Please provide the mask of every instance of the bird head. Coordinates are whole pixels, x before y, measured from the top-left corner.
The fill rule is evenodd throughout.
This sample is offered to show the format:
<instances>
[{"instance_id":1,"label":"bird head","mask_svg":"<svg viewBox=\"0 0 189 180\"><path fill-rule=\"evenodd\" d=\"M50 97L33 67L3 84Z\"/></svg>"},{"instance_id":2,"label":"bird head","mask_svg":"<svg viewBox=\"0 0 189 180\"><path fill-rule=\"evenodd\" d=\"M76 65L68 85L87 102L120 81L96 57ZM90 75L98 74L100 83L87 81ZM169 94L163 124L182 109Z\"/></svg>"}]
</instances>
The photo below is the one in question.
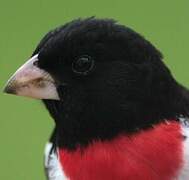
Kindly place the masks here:
<instances>
[{"instance_id":1,"label":"bird head","mask_svg":"<svg viewBox=\"0 0 189 180\"><path fill-rule=\"evenodd\" d=\"M110 19L101 19L90 18L86 19L78 19L68 23L49 32L41 41L34 52L31 58L20 68L16 72L10 79L5 88L5 92L22 96L26 96L42 100L56 123L60 136L64 138L60 143L64 146L88 143L92 139L106 139L114 137L118 133L132 132L149 126L165 118L174 117L184 111L181 106L177 108L174 102L178 100L178 85L163 62L161 53L148 41L128 27L121 25Z\"/></svg>"}]
</instances>

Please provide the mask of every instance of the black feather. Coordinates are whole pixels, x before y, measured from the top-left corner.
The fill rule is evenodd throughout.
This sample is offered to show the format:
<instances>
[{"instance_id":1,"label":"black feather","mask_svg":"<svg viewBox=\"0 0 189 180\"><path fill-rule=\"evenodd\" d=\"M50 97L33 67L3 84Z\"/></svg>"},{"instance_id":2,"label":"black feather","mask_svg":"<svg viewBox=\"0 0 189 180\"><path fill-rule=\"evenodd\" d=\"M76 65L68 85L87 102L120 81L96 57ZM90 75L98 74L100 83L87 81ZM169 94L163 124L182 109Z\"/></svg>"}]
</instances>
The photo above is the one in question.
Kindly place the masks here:
<instances>
[{"instance_id":1,"label":"black feather","mask_svg":"<svg viewBox=\"0 0 189 180\"><path fill-rule=\"evenodd\" d=\"M152 44L130 28L117 24L114 20L89 18L75 20L67 24L52 31L45 36L33 54L39 53L39 67L47 71L53 76L57 83L57 90L62 101L46 100L43 101L56 123L56 133L54 133L53 140L59 146L71 149L86 145L94 140L105 140L113 138L122 133L133 133L139 130L152 127L151 126L167 119L176 119L181 115L188 117L189 103L189 92L175 81L169 70L162 61L162 55ZM72 62L83 55L87 55L94 59L95 65L94 71L86 76L77 76L72 70Z\"/></svg>"}]
</instances>

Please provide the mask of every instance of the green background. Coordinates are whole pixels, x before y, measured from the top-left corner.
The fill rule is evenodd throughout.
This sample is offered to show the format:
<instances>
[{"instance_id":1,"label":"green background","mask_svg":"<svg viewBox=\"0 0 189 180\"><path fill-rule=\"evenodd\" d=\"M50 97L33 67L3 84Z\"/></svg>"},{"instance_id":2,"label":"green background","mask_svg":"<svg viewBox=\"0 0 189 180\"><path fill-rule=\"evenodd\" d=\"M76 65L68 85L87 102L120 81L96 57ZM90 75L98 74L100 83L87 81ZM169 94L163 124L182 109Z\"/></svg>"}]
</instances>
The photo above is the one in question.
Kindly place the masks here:
<instances>
[{"instance_id":1,"label":"green background","mask_svg":"<svg viewBox=\"0 0 189 180\"><path fill-rule=\"evenodd\" d=\"M188 70L189 60L189 33L189 0L130 0L106 0L108 1L98 0L93 1L89 0L34 0L30 1L24 0L17 0L13 1L9 0L0 0L0 88L2 89L6 81L15 70L29 57L42 36L49 30L74 18L91 16L104 17L109 17L114 18L121 23L131 27L142 34L154 44L163 52L165 61L172 71L177 80L189 88L189 74ZM43 171L43 152L44 146L54 125L52 120L40 101L30 99L22 97L13 96L0 93L0 179L5 180L44 180L45 178Z\"/></svg>"}]
</instances>

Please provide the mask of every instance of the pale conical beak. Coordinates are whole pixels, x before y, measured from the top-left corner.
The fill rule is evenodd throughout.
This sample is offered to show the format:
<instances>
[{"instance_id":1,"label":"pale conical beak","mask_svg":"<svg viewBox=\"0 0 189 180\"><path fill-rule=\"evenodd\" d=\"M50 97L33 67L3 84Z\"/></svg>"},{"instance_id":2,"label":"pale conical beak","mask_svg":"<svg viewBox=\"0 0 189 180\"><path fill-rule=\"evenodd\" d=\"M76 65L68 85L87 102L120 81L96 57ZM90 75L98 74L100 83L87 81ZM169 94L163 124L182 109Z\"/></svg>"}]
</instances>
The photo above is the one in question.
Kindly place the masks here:
<instances>
[{"instance_id":1,"label":"pale conical beak","mask_svg":"<svg viewBox=\"0 0 189 180\"><path fill-rule=\"evenodd\" d=\"M55 82L51 75L47 72L39 68L35 65L38 60L38 55L35 55L19 68L12 76L8 81L5 87L4 92L17 95L20 96L24 96L39 99L50 99L59 100L59 97L56 88Z\"/></svg>"}]
</instances>

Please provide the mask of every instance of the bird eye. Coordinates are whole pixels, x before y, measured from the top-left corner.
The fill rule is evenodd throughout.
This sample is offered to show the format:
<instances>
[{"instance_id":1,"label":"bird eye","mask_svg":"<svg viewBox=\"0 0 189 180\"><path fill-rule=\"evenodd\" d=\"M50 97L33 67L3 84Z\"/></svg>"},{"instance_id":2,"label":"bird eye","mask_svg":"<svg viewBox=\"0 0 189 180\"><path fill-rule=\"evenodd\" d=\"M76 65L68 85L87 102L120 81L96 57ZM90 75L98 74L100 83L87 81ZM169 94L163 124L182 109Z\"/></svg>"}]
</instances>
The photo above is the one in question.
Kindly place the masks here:
<instances>
[{"instance_id":1,"label":"bird eye","mask_svg":"<svg viewBox=\"0 0 189 180\"><path fill-rule=\"evenodd\" d=\"M92 70L94 66L94 60L89 56L85 55L85 56L80 57L73 62L72 64L72 68L73 72L79 75L85 75L89 74Z\"/></svg>"}]
</instances>

